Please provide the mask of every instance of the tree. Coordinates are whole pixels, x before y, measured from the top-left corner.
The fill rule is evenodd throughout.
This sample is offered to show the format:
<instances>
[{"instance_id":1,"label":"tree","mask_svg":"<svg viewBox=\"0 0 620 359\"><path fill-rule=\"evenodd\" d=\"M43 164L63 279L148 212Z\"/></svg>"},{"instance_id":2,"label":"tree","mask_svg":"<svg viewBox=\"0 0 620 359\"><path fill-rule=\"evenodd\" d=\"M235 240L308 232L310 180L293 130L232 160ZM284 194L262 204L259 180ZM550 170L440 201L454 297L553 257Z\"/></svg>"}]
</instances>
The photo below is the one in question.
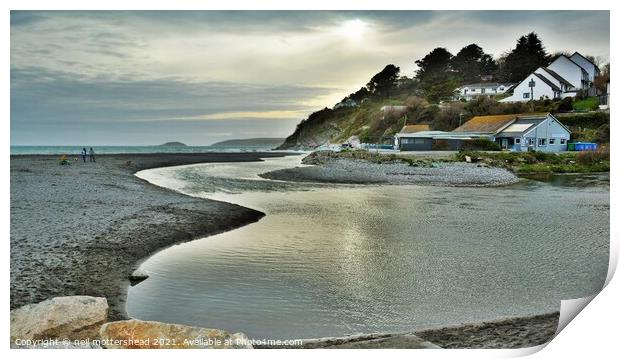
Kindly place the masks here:
<instances>
[{"instance_id":1,"label":"tree","mask_svg":"<svg viewBox=\"0 0 620 359\"><path fill-rule=\"evenodd\" d=\"M370 93L366 87L362 87L357 91L351 94L344 98L341 102L345 102L346 100L350 99L354 101L359 104L360 103L366 98L369 97Z\"/></svg>"},{"instance_id":2,"label":"tree","mask_svg":"<svg viewBox=\"0 0 620 359\"><path fill-rule=\"evenodd\" d=\"M462 48L451 60L450 64L455 73L459 75L464 82L472 82L479 81L482 76L494 75L497 69L497 65L491 55L484 53L482 48L475 44L471 44Z\"/></svg>"},{"instance_id":3,"label":"tree","mask_svg":"<svg viewBox=\"0 0 620 359\"><path fill-rule=\"evenodd\" d=\"M501 65L500 72L502 76L501 80L512 82L517 82L522 80L531 73L541 66L547 66L549 62L549 57L541 41L536 33L532 32L525 36L520 37L517 41L516 47L508 53L505 56L500 62Z\"/></svg>"},{"instance_id":4,"label":"tree","mask_svg":"<svg viewBox=\"0 0 620 359\"><path fill-rule=\"evenodd\" d=\"M594 78L594 85L597 90L601 93L606 94L607 92L607 85L610 81L610 65L608 62L603 68L601 72L598 76Z\"/></svg>"},{"instance_id":5,"label":"tree","mask_svg":"<svg viewBox=\"0 0 620 359\"><path fill-rule=\"evenodd\" d=\"M392 64L389 64L380 72L373 76L366 86L370 94L380 97L388 97L395 86L395 82L398 77L400 72L400 68Z\"/></svg>"},{"instance_id":6,"label":"tree","mask_svg":"<svg viewBox=\"0 0 620 359\"><path fill-rule=\"evenodd\" d=\"M451 71L450 62L453 56L446 48L436 48L421 59L414 61L418 67L415 78L421 81L421 82L437 76L439 74Z\"/></svg>"},{"instance_id":7,"label":"tree","mask_svg":"<svg viewBox=\"0 0 620 359\"><path fill-rule=\"evenodd\" d=\"M462 80L452 71L451 62L453 56L446 48L435 48L429 54L415 62L418 67L415 78L419 80L419 87L427 99L432 102L436 102L453 96L456 89Z\"/></svg>"}]
</instances>

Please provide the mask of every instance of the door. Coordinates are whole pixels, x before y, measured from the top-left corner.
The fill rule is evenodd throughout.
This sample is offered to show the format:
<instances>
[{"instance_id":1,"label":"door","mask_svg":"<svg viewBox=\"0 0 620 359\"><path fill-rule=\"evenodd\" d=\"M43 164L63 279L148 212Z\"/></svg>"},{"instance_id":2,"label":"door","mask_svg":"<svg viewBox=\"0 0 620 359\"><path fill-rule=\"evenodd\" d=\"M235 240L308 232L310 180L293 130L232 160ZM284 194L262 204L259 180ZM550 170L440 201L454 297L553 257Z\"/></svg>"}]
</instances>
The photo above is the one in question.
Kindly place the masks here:
<instances>
[{"instance_id":1,"label":"door","mask_svg":"<svg viewBox=\"0 0 620 359\"><path fill-rule=\"evenodd\" d=\"M508 145L508 139L506 138L502 138L501 141L501 148L503 149L507 149Z\"/></svg>"}]
</instances>

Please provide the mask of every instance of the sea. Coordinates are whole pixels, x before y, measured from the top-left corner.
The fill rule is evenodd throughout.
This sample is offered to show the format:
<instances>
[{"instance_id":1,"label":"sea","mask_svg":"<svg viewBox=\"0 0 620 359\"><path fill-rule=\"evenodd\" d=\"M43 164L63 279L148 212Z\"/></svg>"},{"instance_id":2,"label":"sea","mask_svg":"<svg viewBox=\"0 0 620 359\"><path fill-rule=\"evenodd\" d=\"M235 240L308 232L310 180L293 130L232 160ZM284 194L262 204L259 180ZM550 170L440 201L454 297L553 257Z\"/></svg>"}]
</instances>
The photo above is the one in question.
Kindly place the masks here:
<instances>
[{"instance_id":1,"label":"sea","mask_svg":"<svg viewBox=\"0 0 620 359\"><path fill-rule=\"evenodd\" d=\"M88 150L91 146L97 154L129 154L152 153L196 153L219 152L257 152L270 151L274 147L264 146L251 146L239 147L217 146L163 146L159 145L143 146L101 146L76 145L72 146L10 146L10 155L60 155L65 154L70 155L74 154L79 155L84 147Z\"/></svg>"}]
</instances>

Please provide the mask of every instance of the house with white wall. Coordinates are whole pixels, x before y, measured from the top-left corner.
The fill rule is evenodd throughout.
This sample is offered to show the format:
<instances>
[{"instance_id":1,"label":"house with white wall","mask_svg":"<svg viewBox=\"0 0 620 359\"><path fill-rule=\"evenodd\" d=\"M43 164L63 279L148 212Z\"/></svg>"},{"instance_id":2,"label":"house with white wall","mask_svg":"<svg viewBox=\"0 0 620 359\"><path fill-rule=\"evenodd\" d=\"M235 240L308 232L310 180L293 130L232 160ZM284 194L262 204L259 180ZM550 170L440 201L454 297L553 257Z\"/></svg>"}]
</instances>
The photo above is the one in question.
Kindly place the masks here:
<instances>
[{"instance_id":1,"label":"house with white wall","mask_svg":"<svg viewBox=\"0 0 620 359\"><path fill-rule=\"evenodd\" d=\"M595 64L577 52L575 52L570 58L564 55L559 55L548 67L540 67L537 69L525 79L514 87L511 96L500 100L500 102L526 102L531 100L550 99L560 99L568 97L575 97L579 91L587 91L589 95L595 95L596 91L593 87L593 80L600 72Z\"/></svg>"},{"instance_id":2,"label":"house with white wall","mask_svg":"<svg viewBox=\"0 0 620 359\"><path fill-rule=\"evenodd\" d=\"M597 65L584 56L579 53L580 52L576 52L569 58L580 66L587 71L589 82L593 82L596 77L600 75L600 70Z\"/></svg>"},{"instance_id":3,"label":"house with white wall","mask_svg":"<svg viewBox=\"0 0 620 359\"><path fill-rule=\"evenodd\" d=\"M513 88L511 96L500 100L499 102L526 102L531 100L552 99L560 99L563 93L560 86L555 83L542 74L534 72L527 77Z\"/></svg>"},{"instance_id":4,"label":"house with white wall","mask_svg":"<svg viewBox=\"0 0 620 359\"><path fill-rule=\"evenodd\" d=\"M586 90L590 88L592 83L590 80L590 76L586 70L573 60L563 55L561 55L547 67L559 74L573 85L574 85L577 90Z\"/></svg>"},{"instance_id":5,"label":"house with white wall","mask_svg":"<svg viewBox=\"0 0 620 359\"><path fill-rule=\"evenodd\" d=\"M457 94L456 96L458 100L463 99L467 101L471 100L479 96L492 96L505 93L507 91L508 91L513 84L509 83L474 83L464 85L456 89Z\"/></svg>"}]
</instances>

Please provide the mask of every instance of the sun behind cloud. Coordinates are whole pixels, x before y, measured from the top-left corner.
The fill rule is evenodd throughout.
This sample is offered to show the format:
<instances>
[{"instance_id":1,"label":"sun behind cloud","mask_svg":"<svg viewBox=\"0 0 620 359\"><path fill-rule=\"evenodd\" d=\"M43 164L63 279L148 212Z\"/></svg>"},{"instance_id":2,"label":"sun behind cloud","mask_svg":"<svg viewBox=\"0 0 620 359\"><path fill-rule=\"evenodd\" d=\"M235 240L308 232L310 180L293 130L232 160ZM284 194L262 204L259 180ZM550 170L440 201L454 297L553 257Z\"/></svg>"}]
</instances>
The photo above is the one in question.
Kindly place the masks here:
<instances>
[{"instance_id":1,"label":"sun behind cloud","mask_svg":"<svg viewBox=\"0 0 620 359\"><path fill-rule=\"evenodd\" d=\"M362 20L358 19L351 20L347 20L338 28L338 32L349 39L358 41L362 39L367 32L369 27L367 23Z\"/></svg>"}]
</instances>

